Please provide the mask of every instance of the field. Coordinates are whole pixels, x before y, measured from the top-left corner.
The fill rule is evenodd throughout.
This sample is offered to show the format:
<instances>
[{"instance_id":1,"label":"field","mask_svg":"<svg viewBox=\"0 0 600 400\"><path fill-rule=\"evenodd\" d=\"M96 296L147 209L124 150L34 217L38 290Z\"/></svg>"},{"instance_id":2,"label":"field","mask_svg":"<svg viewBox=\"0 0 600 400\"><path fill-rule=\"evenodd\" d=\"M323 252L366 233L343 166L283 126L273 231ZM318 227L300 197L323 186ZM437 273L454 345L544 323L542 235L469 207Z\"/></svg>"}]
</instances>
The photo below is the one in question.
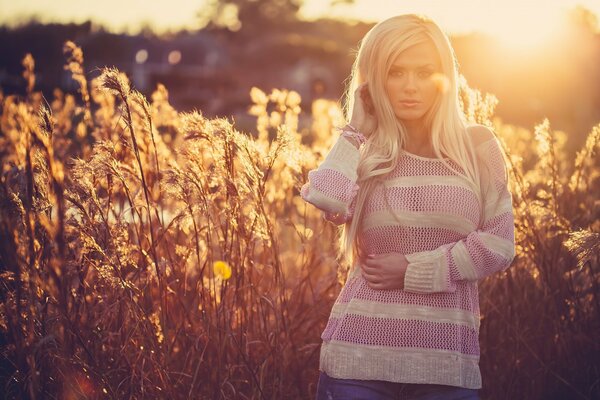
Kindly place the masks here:
<instances>
[{"instance_id":1,"label":"field","mask_svg":"<svg viewBox=\"0 0 600 400\"><path fill-rule=\"evenodd\" d=\"M124 73L106 68L98 78L87 81L82 51L71 42L65 43L66 66L80 86L77 96L56 90L50 100L35 90L36 64L31 56L23 58L23 72L27 85L26 96L1 95L0 273L1 391L6 399L126 399L308 399L315 395L320 337L348 267L336 259L335 243L339 230L299 197L299 189L335 141L342 114L338 103L322 99L312 103L311 110L301 110L299 94L283 89L266 93L255 87L250 94L253 104L248 112L257 118L255 132L241 132L229 118L206 118L201 111L179 112L168 103L168 88L160 85L148 99L132 88ZM507 151L516 222L517 257L508 271L480 281L482 399L591 399L600 397L600 262L600 164L598 156L600 124L595 126L575 156L563 150L568 133L554 130L547 119L531 129L506 124L494 115L496 97L471 89L464 79L460 90L463 108L469 120L493 127Z\"/></svg>"}]
</instances>

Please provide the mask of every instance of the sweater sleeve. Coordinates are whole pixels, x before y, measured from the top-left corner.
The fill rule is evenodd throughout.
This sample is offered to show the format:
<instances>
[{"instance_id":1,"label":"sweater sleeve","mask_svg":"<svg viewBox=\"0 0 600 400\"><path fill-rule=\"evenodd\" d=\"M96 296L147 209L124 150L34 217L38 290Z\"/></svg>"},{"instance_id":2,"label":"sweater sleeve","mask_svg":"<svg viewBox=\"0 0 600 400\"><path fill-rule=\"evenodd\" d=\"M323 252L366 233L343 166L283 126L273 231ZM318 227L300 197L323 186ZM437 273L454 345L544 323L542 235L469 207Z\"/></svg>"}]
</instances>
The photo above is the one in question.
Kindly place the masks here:
<instances>
[{"instance_id":1,"label":"sweater sleeve","mask_svg":"<svg viewBox=\"0 0 600 400\"><path fill-rule=\"evenodd\" d=\"M483 209L482 221L477 230L471 232L461 240L443 245L433 251L424 251L405 255L408 263L404 281L404 291L423 293L450 292L456 291L456 282L462 280L475 281L507 269L515 256L514 229L514 218L511 194L508 187L508 174L498 140L494 137L477 146L477 152L480 168Z\"/></svg>"},{"instance_id":2,"label":"sweater sleeve","mask_svg":"<svg viewBox=\"0 0 600 400\"><path fill-rule=\"evenodd\" d=\"M359 161L359 149L344 137L340 136L321 164L317 168L308 172L308 181L302 187L299 194L307 202L322 210L326 219L339 225L350 220L353 216L355 201L359 187L356 183L357 179L357 169Z\"/></svg>"}]
</instances>

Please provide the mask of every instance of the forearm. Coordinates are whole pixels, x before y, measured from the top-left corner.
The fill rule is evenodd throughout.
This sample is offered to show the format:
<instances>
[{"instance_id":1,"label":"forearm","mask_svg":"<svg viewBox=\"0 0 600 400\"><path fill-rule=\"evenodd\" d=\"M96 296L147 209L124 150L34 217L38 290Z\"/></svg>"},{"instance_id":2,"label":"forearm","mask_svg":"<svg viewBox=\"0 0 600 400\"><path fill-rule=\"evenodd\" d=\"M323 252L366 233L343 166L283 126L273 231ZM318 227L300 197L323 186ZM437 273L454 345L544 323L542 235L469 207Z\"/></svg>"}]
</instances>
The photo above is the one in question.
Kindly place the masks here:
<instances>
[{"instance_id":1,"label":"forearm","mask_svg":"<svg viewBox=\"0 0 600 400\"><path fill-rule=\"evenodd\" d=\"M358 191L357 178L357 171L359 160L359 152L356 141L347 137L340 137L320 165L308 173L308 181L302 186L300 194L303 199L326 213L340 214L350 218L351 205Z\"/></svg>"}]
</instances>

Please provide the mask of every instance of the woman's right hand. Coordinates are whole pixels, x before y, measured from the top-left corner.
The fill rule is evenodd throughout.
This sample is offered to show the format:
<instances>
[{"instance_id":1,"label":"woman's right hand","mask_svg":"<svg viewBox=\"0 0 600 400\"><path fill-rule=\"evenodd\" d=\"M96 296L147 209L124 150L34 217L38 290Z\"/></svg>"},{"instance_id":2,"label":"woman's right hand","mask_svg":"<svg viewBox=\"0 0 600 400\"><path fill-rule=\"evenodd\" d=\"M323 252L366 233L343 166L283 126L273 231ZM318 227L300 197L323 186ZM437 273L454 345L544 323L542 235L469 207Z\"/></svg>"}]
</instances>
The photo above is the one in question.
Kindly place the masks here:
<instances>
[{"instance_id":1,"label":"woman's right hand","mask_svg":"<svg viewBox=\"0 0 600 400\"><path fill-rule=\"evenodd\" d=\"M327 220L335 224L336 225L340 225L346 222L346 219L344 215L340 213L332 213L324 211L322 211L322 217Z\"/></svg>"},{"instance_id":2,"label":"woman's right hand","mask_svg":"<svg viewBox=\"0 0 600 400\"><path fill-rule=\"evenodd\" d=\"M369 90L366 82L358 86L354 94L354 102L350 124L354 127L366 137L369 137L375 129L377 124L376 123L375 112Z\"/></svg>"}]
</instances>

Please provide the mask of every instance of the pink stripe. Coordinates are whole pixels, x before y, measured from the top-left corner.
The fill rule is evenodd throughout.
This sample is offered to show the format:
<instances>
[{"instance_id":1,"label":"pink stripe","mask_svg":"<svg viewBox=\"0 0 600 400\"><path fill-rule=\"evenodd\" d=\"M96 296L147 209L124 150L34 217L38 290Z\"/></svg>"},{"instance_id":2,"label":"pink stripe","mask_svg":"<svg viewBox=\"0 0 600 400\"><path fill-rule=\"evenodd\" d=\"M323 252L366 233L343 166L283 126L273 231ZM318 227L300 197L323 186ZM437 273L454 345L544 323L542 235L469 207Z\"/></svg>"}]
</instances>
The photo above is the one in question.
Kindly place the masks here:
<instances>
[{"instance_id":1,"label":"pink stripe","mask_svg":"<svg viewBox=\"0 0 600 400\"><path fill-rule=\"evenodd\" d=\"M464 238L466 236L452 230L439 227L420 227L396 225L389 225L387 226L378 226L361 231L360 237L367 254L381 254L395 252L406 254L435 249L442 245L455 242Z\"/></svg>"},{"instance_id":2,"label":"pink stripe","mask_svg":"<svg viewBox=\"0 0 600 400\"><path fill-rule=\"evenodd\" d=\"M312 170L308 172L309 181L312 187L313 187L327 196L342 202L349 203L358 190L358 185L343 174L338 171L330 169L324 169L320 170Z\"/></svg>"},{"instance_id":3,"label":"pink stripe","mask_svg":"<svg viewBox=\"0 0 600 400\"><path fill-rule=\"evenodd\" d=\"M350 301L354 297L359 286L361 282L357 276L350 281L347 282L342 288L335 303L346 303Z\"/></svg>"},{"instance_id":4,"label":"pink stripe","mask_svg":"<svg viewBox=\"0 0 600 400\"><path fill-rule=\"evenodd\" d=\"M445 176L456 175L453 171L449 170L441 161L433 161L421 160L407 156L405 157L400 157L396 168L390 173L389 177L410 176L419 176L432 175ZM462 169L453 161L449 161L450 164L459 171Z\"/></svg>"},{"instance_id":5,"label":"pink stripe","mask_svg":"<svg viewBox=\"0 0 600 400\"><path fill-rule=\"evenodd\" d=\"M358 344L408 348L437 349L455 351L465 354L480 355L480 350L478 340L478 332L474 329L461 325L444 322L436 322L407 319L392 319L349 314L339 319L331 318L321 336L322 340L338 340Z\"/></svg>"},{"instance_id":6,"label":"pink stripe","mask_svg":"<svg viewBox=\"0 0 600 400\"><path fill-rule=\"evenodd\" d=\"M501 199L506 197L511 196L511 195L507 187L507 185L506 181L500 180L494 180L494 187L496 191L496 192Z\"/></svg>"},{"instance_id":7,"label":"pink stripe","mask_svg":"<svg viewBox=\"0 0 600 400\"><path fill-rule=\"evenodd\" d=\"M498 271L508 264L507 260L499 254L494 252L485 245L481 240L479 236L473 236L473 238L467 239L466 247L469 255L477 271L477 275L480 277L486 276Z\"/></svg>"},{"instance_id":8,"label":"pink stripe","mask_svg":"<svg viewBox=\"0 0 600 400\"><path fill-rule=\"evenodd\" d=\"M508 191L506 185L506 171L504 159L500 151L500 147L495 146L486 153L487 159L486 161L488 165L492 172L494 186L497 193L505 193Z\"/></svg>"},{"instance_id":9,"label":"pink stripe","mask_svg":"<svg viewBox=\"0 0 600 400\"><path fill-rule=\"evenodd\" d=\"M449 254L450 248L446 253L446 259L448 263L449 271L449 278L452 280L456 281L462 279L461 275L460 275L458 267L455 262L453 257L449 256Z\"/></svg>"}]
</instances>

